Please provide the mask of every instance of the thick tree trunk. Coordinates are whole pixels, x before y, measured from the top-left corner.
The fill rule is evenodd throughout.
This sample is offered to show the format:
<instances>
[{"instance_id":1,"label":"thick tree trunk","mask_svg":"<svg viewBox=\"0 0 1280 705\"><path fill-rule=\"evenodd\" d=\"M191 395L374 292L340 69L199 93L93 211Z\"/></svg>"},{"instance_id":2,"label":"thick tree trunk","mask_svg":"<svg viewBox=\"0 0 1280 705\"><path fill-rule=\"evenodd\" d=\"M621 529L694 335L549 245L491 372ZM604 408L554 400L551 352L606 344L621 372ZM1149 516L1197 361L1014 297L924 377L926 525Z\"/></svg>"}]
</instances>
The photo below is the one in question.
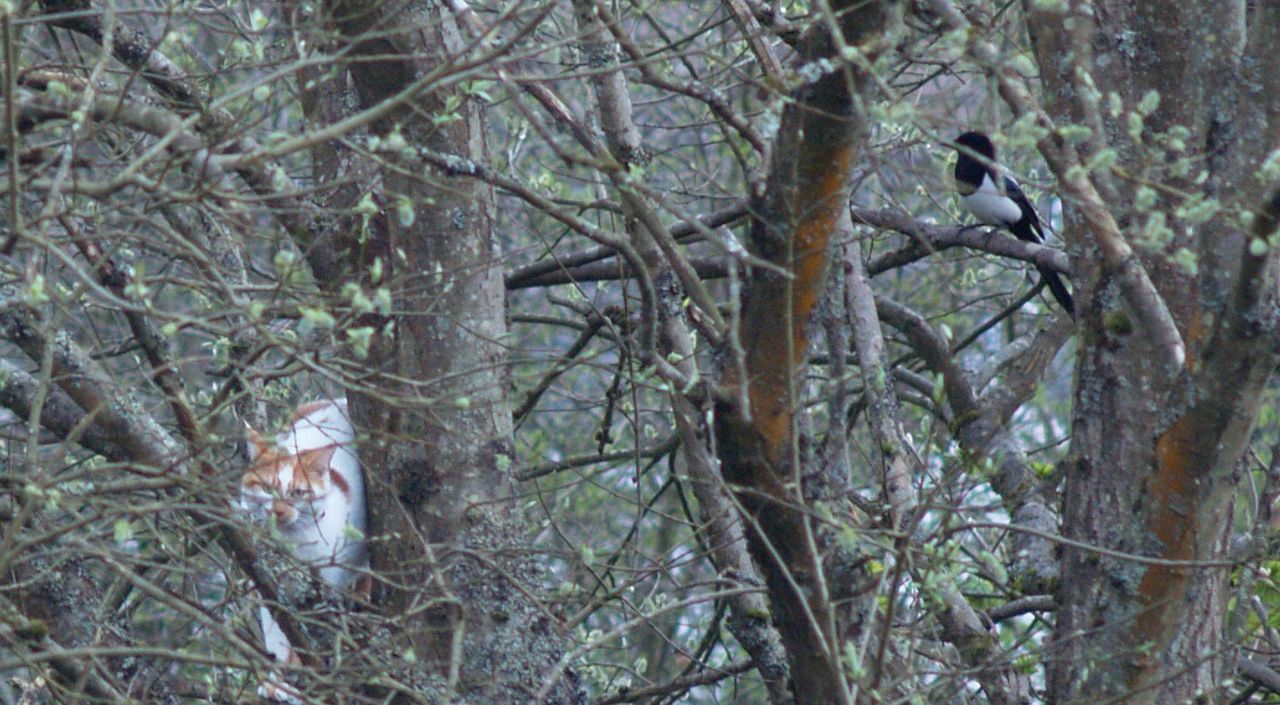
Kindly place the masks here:
<instances>
[{"instance_id":1,"label":"thick tree trunk","mask_svg":"<svg viewBox=\"0 0 1280 705\"><path fill-rule=\"evenodd\" d=\"M526 703L555 673L564 642L557 623L517 585L538 583L538 569L521 543L524 537L507 471L512 466L511 426L504 352L505 294L499 250L492 228L493 191L478 180L448 178L416 156L415 149L484 162L486 149L481 105L453 89L402 93L431 71L446 71L466 45L452 15L440 3L423 1L388 7L376 2L333 2L328 10L357 59L348 65L353 84L366 110L403 100L373 126L385 141L402 137L401 147L381 153L380 213L368 222L367 240L348 252L356 280L368 288L390 287L392 314L365 319L373 331L368 392L353 395L353 419L368 435L360 449L368 483L373 568L380 580L375 601L405 634L406 644L434 681L467 702ZM548 702L573 702L577 696L573 679L559 677Z\"/></svg>"},{"instance_id":2,"label":"thick tree trunk","mask_svg":"<svg viewBox=\"0 0 1280 705\"><path fill-rule=\"evenodd\" d=\"M1144 269L1185 346L1186 364L1170 355L1142 309L1149 304L1132 297L1122 281L1129 265L1105 262L1109 244L1088 215L1067 200L1067 236L1086 254L1077 270L1080 336L1072 447L1063 506L1063 532L1072 543L1064 547L1055 648L1048 660L1050 701L1074 704L1122 695L1126 703L1218 701L1234 653L1224 632L1229 570L1226 552L1237 466L1256 418L1259 396L1274 366L1274 247L1249 250L1251 238L1265 242L1275 231L1274 185L1258 179L1259 167L1275 142L1277 9L1262 3L1246 22L1245 2L1096 2L1088 11L1029 9L1029 25L1045 80L1053 123L1089 126L1089 136L1078 147L1081 163L1106 149L1115 149L1121 169L1095 171L1090 177L1135 253L1129 261ZM1042 140L1041 149L1064 181L1070 147ZM1139 207L1138 186L1149 180L1174 189ZM1203 200L1220 200L1223 208L1199 219L1180 209ZM1168 225L1167 240L1151 243L1151 215L1160 212ZM1171 256L1183 247L1197 255L1198 268L1181 267ZM1090 97L1115 95L1124 108L1115 115ZM1186 154L1196 166L1185 174L1166 167ZM1241 211L1255 213L1251 230L1234 215ZM1105 253L1090 267L1094 243Z\"/></svg>"},{"instance_id":3,"label":"thick tree trunk","mask_svg":"<svg viewBox=\"0 0 1280 705\"><path fill-rule=\"evenodd\" d=\"M807 62L832 61L837 68L800 89L782 116L764 195L755 205L749 244L753 254L782 267L793 276L755 268L744 295L738 339L742 341L743 359L726 364L716 416L716 435L724 476L734 488L743 511L750 550L766 579L775 619L789 656L795 701L804 705L849 702L835 616L825 580L815 527L809 523L801 490L802 462L796 416L799 399L796 385L803 373L808 344L807 326L827 279L832 241L846 212L852 172L866 125L860 106L864 74L853 65L839 60L839 47L848 43L873 56L895 2L833 2L831 22L818 21L802 41L801 52ZM834 37L829 30L838 25L842 37Z\"/></svg>"}]
</instances>

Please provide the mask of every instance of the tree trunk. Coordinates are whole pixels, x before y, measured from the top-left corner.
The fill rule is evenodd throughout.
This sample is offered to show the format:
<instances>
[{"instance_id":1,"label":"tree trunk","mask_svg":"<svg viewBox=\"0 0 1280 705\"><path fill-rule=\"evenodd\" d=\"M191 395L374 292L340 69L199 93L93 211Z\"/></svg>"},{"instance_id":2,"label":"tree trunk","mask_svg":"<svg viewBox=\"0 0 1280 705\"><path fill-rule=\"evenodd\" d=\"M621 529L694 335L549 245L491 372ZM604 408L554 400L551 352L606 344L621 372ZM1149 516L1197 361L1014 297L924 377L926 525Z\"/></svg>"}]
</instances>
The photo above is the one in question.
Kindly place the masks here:
<instances>
[{"instance_id":1,"label":"tree trunk","mask_svg":"<svg viewBox=\"0 0 1280 705\"><path fill-rule=\"evenodd\" d=\"M1217 702L1233 661L1225 629L1233 494L1261 394L1274 364L1274 247L1251 247L1251 240L1266 243L1275 230L1275 185L1257 176L1275 138L1277 7L1261 3L1246 23L1245 2L1105 3L1064 11L1029 9L1029 25L1051 103L1052 123L1088 126L1090 133L1078 146L1080 162L1111 148L1118 156L1118 170L1098 169L1089 176L1134 252L1126 262L1108 260L1109 241L1080 203L1067 199L1067 239L1085 254L1076 270L1080 335L1072 447L1063 506L1063 534L1073 542L1063 548L1056 645L1048 661L1051 702L1091 702L1124 694L1124 703ZM1062 140L1045 139L1041 149L1062 180L1074 148ZM1159 298L1145 301L1125 287L1131 266L1144 270ZM1176 330L1153 330L1150 302L1165 308ZM1185 363L1160 342L1178 337L1185 347ZM1120 101L1118 115L1100 107L1091 94ZM1150 181L1173 187L1154 197L1137 186ZM1195 254L1198 267L1187 268L1174 259L1182 249ZM1234 214L1254 212L1251 230ZM1194 168L1178 171L1184 153ZM1209 202L1201 217L1188 211Z\"/></svg>"},{"instance_id":2,"label":"tree trunk","mask_svg":"<svg viewBox=\"0 0 1280 705\"><path fill-rule=\"evenodd\" d=\"M884 2L832 2L832 22L818 22L803 38L800 49L805 61L833 60L836 68L799 90L783 114L763 197L754 204L749 246L754 255L784 268L792 277L760 268L754 269L743 297L739 336L743 350L742 359L726 364L716 414L716 435L724 476L738 494L752 556L766 579L776 622L788 653L796 702L805 705L850 702L839 639L814 527L808 522L800 479L804 473L796 415L800 396L796 387L804 373L808 342L807 327L827 279L832 242L847 209L851 179L866 125L858 93L867 77L852 63L839 62L837 48L848 43L873 56L896 3ZM834 37L829 30L838 25L842 37Z\"/></svg>"},{"instance_id":3,"label":"tree trunk","mask_svg":"<svg viewBox=\"0 0 1280 705\"><path fill-rule=\"evenodd\" d=\"M369 288L390 287L391 315L370 315L369 387L352 399L353 420L368 435L360 449L368 483L373 568L380 578L375 600L405 633L405 647L451 692L470 702L527 703L547 678L559 678L547 702L575 702L575 682L555 674L564 642L557 623L519 587L539 583L539 569L522 545L525 529L519 520L508 470L512 465L512 427L504 352L505 294L499 249L492 228L493 191L477 179L454 179L427 165L414 149L483 162L486 154L482 105L454 88L401 93L432 70L445 71L466 46L454 18L439 3L422 1L390 9L377 2L333 2L328 10L358 59L348 65L352 80L365 110L404 100L373 126L385 142L413 146L382 151L380 207L387 217L368 222L367 241L349 251L354 280ZM401 33L406 12L414 17L413 33Z\"/></svg>"}]
</instances>

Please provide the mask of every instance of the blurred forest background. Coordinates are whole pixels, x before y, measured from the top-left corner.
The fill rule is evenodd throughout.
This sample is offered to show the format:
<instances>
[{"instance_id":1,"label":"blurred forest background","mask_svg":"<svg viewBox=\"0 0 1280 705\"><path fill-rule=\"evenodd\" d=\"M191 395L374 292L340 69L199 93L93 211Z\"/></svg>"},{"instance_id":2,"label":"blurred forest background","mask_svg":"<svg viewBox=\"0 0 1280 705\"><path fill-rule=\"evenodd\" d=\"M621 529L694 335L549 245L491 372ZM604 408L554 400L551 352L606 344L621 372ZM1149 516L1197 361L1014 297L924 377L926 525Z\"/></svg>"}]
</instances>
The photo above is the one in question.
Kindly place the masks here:
<instances>
[{"instance_id":1,"label":"blurred forest background","mask_svg":"<svg viewBox=\"0 0 1280 705\"><path fill-rule=\"evenodd\" d=\"M912 703L1280 703L1280 624L1272 505L1280 493L1275 356L1278 342L1274 232L1280 213L1280 6L1276 2L1132 0L472 0L0 0L0 672L0 703L252 702L273 664L261 645L256 606L266 603L303 656L285 675L313 703ZM275 537L236 508L246 423L278 431L299 402L347 396L368 484L375 591L371 602L325 594ZM951 138L971 128L989 132L1053 235L1043 247L970 222L953 193ZM1068 274L1077 301L1074 321L1042 290L1033 263Z\"/></svg>"}]
</instances>

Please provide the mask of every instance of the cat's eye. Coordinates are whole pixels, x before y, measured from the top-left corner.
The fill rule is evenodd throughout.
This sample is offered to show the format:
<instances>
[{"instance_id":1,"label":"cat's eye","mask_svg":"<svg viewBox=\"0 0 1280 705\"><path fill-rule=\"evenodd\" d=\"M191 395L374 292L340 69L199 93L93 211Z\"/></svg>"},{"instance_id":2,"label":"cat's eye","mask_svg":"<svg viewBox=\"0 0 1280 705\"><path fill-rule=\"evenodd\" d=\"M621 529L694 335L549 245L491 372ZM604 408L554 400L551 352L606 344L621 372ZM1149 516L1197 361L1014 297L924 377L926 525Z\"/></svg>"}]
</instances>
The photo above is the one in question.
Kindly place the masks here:
<instances>
[{"instance_id":1,"label":"cat's eye","mask_svg":"<svg viewBox=\"0 0 1280 705\"><path fill-rule=\"evenodd\" d=\"M295 500L305 498L308 494L306 488L298 487L294 487L289 489L286 495L288 499Z\"/></svg>"}]
</instances>

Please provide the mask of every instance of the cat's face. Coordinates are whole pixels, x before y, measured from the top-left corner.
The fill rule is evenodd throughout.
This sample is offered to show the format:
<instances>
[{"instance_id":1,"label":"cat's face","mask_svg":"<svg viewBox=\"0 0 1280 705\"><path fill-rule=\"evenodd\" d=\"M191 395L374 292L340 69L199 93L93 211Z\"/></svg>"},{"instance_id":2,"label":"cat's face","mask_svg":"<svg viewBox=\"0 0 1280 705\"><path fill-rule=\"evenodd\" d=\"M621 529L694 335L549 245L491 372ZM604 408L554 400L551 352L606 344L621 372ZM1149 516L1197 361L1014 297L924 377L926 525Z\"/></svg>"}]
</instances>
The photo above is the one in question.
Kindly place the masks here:
<instances>
[{"instance_id":1,"label":"cat's face","mask_svg":"<svg viewBox=\"0 0 1280 705\"><path fill-rule=\"evenodd\" d=\"M282 531L303 530L321 519L325 500L334 489L336 474L331 471L331 461L338 446L329 446L293 454L267 443L254 430L248 429L252 462L242 479L240 496L242 505L256 517L271 517Z\"/></svg>"}]
</instances>

